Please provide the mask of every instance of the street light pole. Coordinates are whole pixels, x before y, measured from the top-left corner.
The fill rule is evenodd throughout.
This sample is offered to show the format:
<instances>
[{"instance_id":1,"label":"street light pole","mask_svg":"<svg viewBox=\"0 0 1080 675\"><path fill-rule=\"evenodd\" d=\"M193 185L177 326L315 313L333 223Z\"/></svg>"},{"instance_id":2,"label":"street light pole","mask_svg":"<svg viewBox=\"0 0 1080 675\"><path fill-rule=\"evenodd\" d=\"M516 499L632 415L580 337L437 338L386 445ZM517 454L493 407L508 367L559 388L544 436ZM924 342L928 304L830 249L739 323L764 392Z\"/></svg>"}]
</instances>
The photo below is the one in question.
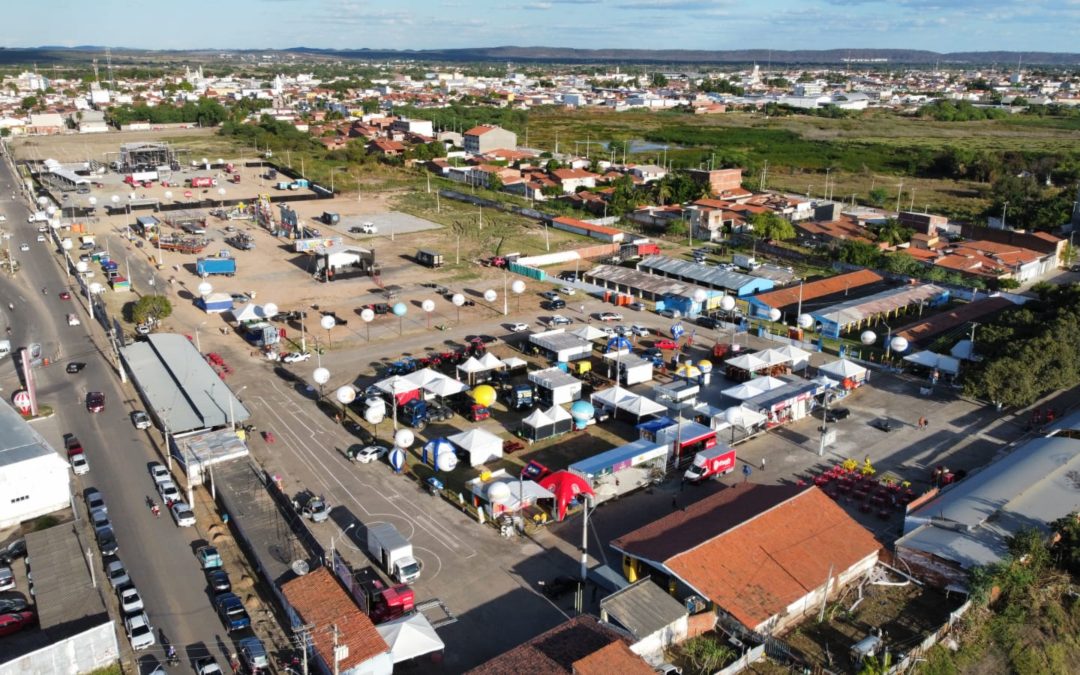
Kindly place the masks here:
<instances>
[{"instance_id":1,"label":"street light pole","mask_svg":"<svg viewBox=\"0 0 1080 675\"><path fill-rule=\"evenodd\" d=\"M235 421L233 399L239 395L249 385L245 385L232 395L229 396L229 408L230 424L231 428L235 433L236 426Z\"/></svg>"}]
</instances>

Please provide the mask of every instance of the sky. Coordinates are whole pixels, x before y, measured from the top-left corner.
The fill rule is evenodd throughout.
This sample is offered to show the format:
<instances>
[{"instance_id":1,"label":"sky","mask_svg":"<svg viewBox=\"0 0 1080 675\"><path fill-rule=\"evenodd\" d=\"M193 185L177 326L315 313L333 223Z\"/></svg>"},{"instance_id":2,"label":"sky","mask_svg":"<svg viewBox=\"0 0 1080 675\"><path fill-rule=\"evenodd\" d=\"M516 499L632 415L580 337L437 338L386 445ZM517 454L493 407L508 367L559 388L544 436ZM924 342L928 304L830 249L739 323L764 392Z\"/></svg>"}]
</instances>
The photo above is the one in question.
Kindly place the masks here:
<instances>
[{"instance_id":1,"label":"sky","mask_svg":"<svg viewBox=\"0 0 1080 675\"><path fill-rule=\"evenodd\" d=\"M941 52L1002 50L1076 52L1080 30L1080 0L510 0L181 0L163 2L152 0L26 0L5 3L0 31L0 46L13 47L93 45L153 49L259 49L288 47L406 49L517 46L723 50L736 49L916 48Z\"/></svg>"}]
</instances>

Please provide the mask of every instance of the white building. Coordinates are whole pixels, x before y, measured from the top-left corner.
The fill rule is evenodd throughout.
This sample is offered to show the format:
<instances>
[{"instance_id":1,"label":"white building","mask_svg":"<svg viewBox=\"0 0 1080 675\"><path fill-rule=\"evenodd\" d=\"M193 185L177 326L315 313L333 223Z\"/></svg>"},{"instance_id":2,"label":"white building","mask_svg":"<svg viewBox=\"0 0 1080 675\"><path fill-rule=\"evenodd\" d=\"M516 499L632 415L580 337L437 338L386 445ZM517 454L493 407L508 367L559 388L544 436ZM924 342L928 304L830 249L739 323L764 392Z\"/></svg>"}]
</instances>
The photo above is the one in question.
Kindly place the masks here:
<instances>
[{"instance_id":1,"label":"white building","mask_svg":"<svg viewBox=\"0 0 1080 675\"><path fill-rule=\"evenodd\" d=\"M4 400L0 405L0 528L9 527L34 518L66 508L70 501L69 465L49 443Z\"/></svg>"}]
</instances>

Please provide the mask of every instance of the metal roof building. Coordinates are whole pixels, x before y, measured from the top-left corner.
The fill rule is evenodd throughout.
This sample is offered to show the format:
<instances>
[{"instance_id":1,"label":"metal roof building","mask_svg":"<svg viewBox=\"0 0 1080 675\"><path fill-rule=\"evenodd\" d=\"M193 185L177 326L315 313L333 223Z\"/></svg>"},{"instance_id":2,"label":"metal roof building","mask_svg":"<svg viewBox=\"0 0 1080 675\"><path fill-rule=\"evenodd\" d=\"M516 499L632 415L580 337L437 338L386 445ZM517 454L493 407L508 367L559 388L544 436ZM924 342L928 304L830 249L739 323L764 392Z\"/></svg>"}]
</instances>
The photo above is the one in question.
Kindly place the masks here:
<instances>
[{"instance_id":1,"label":"metal roof building","mask_svg":"<svg viewBox=\"0 0 1080 675\"><path fill-rule=\"evenodd\" d=\"M70 481L67 462L49 444L7 401L0 400L0 528L5 527L66 508L69 504Z\"/></svg>"},{"instance_id":2,"label":"metal roof building","mask_svg":"<svg viewBox=\"0 0 1080 675\"><path fill-rule=\"evenodd\" d=\"M843 302L810 312L816 324L817 332L836 338L842 333L857 329L879 317L889 317L900 310L913 305L926 304L932 306L949 301L950 294L949 290L933 284L922 284L883 291L872 295Z\"/></svg>"},{"instance_id":3,"label":"metal roof building","mask_svg":"<svg viewBox=\"0 0 1080 675\"><path fill-rule=\"evenodd\" d=\"M1034 439L982 470L947 488L938 496L909 513L904 524L905 535L896 542L897 555L928 578L944 586L966 587L968 570L974 567L998 562L1007 552L1007 539L1023 528L1032 527L1047 529L1049 523L1080 508L1080 486L1074 478L1080 471L1080 439L1054 436Z\"/></svg>"},{"instance_id":4,"label":"metal roof building","mask_svg":"<svg viewBox=\"0 0 1080 675\"><path fill-rule=\"evenodd\" d=\"M638 263L637 269L648 273L677 279L702 286L707 289L726 291L738 296L742 296L772 290L775 283L770 279L751 276L743 273L663 256L648 256Z\"/></svg>"},{"instance_id":5,"label":"metal roof building","mask_svg":"<svg viewBox=\"0 0 1080 675\"><path fill-rule=\"evenodd\" d=\"M240 423L248 419L250 414L225 383L187 338L178 334L151 334L146 342L137 342L121 350L121 355L127 368L149 409L163 427L173 434L217 428L230 424L230 420Z\"/></svg>"}]
</instances>

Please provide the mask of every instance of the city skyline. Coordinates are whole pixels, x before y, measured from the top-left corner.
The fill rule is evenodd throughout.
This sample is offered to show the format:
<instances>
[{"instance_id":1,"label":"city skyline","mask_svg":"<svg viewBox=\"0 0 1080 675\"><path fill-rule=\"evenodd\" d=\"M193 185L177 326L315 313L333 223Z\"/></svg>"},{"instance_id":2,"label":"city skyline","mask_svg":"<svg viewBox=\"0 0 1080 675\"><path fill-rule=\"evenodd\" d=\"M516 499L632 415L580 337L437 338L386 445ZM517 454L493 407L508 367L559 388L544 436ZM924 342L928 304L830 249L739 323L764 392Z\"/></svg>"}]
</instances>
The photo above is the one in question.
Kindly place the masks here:
<instances>
[{"instance_id":1,"label":"city skyline","mask_svg":"<svg viewBox=\"0 0 1080 675\"><path fill-rule=\"evenodd\" d=\"M392 6L352 0L233 0L227 3L187 2L183 8L145 5L132 12L130 3L111 0L90 4L59 0L12 5L0 30L0 45L11 48L91 45L148 49L278 49L296 47L339 49L404 49L478 48L510 45L610 49L690 49L694 50L871 48L932 50L937 52L997 50L1055 52L1075 51L1066 25L1080 25L1080 0L1031 0L1023 4L1004 0L763 0L751 6L729 0L536 0L509 7L450 0L401 0Z\"/></svg>"}]
</instances>

